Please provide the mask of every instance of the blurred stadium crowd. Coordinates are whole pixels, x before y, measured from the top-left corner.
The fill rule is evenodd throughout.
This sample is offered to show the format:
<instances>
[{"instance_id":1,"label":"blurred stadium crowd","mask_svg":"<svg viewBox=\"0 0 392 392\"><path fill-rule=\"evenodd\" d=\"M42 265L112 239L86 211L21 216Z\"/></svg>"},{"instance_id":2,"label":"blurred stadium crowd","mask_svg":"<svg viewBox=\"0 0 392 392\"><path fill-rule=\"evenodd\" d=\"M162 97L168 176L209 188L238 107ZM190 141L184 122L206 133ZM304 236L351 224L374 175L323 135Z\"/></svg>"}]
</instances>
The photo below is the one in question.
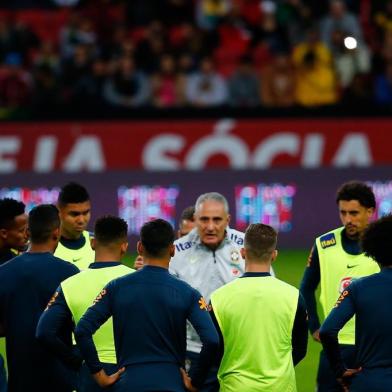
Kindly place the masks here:
<instances>
[{"instance_id":1,"label":"blurred stadium crowd","mask_svg":"<svg viewBox=\"0 0 392 392\"><path fill-rule=\"evenodd\" d=\"M59 106L132 108L147 107L166 108L189 107L268 107L272 108L315 107L326 105L387 105L392 103L392 1L348 1L274 0L135 0L129 1L95 0L14 0L0 7L0 107L3 113L16 108L31 108L41 111L49 111Z\"/></svg>"}]
</instances>

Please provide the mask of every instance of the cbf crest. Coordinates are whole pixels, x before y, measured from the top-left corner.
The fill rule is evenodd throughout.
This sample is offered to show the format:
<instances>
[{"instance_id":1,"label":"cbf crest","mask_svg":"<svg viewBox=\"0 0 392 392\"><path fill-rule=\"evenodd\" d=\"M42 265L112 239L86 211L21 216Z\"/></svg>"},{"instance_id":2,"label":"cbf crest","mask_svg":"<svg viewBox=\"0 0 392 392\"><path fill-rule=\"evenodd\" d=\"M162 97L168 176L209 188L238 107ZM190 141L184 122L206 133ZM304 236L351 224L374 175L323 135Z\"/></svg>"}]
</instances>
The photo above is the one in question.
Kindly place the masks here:
<instances>
[{"instance_id":1,"label":"cbf crest","mask_svg":"<svg viewBox=\"0 0 392 392\"><path fill-rule=\"evenodd\" d=\"M239 264L241 260L241 257L239 251L236 249L232 249L230 255L232 265L233 264Z\"/></svg>"}]
</instances>

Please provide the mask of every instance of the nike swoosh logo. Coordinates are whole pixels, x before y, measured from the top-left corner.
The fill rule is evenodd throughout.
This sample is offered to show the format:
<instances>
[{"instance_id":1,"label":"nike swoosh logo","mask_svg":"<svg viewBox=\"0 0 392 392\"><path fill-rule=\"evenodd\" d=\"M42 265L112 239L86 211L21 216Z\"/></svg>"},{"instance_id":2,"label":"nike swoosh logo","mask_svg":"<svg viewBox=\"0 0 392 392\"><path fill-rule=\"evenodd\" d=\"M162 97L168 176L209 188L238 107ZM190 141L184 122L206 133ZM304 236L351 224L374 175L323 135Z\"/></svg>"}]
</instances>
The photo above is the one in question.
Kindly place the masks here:
<instances>
[{"instance_id":1,"label":"nike swoosh logo","mask_svg":"<svg viewBox=\"0 0 392 392\"><path fill-rule=\"evenodd\" d=\"M81 258L76 258L78 259L73 259L71 260L75 263L81 260Z\"/></svg>"},{"instance_id":2,"label":"nike swoosh logo","mask_svg":"<svg viewBox=\"0 0 392 392\"><path fill-rule=\"evenodd\" d=\"M348 263L347 268L349 269L357 266L359 265L349 265Z\"/></svg>"}]
</instances>

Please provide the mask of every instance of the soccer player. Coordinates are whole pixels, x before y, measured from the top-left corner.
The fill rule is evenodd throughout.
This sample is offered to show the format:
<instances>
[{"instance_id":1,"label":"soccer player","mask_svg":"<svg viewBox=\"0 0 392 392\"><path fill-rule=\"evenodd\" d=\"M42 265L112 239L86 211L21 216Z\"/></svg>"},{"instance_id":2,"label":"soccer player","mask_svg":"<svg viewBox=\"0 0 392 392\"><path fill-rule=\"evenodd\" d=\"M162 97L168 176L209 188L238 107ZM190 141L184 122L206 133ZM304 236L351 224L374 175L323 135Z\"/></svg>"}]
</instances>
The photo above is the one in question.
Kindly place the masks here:
<instances>
[{"instance_id":1,"label":"soccer player","mask_svg":"<svg viewBox=\"0 0 392 392\"><path fill-rule=\"evenodd\" d=\"M144 267L138 271L110 282L103 290L78 323L75 332L76 340L93 376L101 386L108 386L117 381L115 391L168 391L177 392L184 391L184 381L187 388L193 391L202 384L210 365L215 358L219 343L219 338L209 315L206 303L198 291L168 273L169 262L175 251L173 243L175 236L174 231L168 222L159 219L143 224L137 248L144 260ZM113 328L116 351L120 370L112 376L107 375L97 355L92 338L93 333L111 316L113 317ZM200 366L191 370L192 380L183 373L182 377L179 369L184 367L186 348L186 323L188 319L200 335L203 345ZM119 374L124 371L119 380Z\"/></svg>"},{"instance_id":2,"label":"soccer player","mask_svg":"<svg viewBox=\"0 0 392 392\"><path fill-rule=\"evenodd\" d=\"M177 238L180 238L186 235L193 229L195 225L194 216L194 210L195 212L194 206L190 206L183 210L180 220L179 225L179 229L177 232ZM134 264L134 268L137 270L143 267L143 259L141 255L138 255L135 260Z\"/></svg>"},{"instance_id":3,"label":"soccer player","mask_svg":"<svg viewBox=\"0 0 392 392\"><path fill-rule=\"evenodd\" d=\"M320 324L316 305L315 292L319 284L321 285L320 296L320 301L324 315L327 316L333 308L337 298L353 280L379 271L378 266L362 252L359 242L360 235L366 229L373 215L375 206L375 197L370 187L361 182L353 181L343 184L338 191L336 199L341 221L343 226L320 236L316 240L311 252L301 285L301 292L305 300L309 316L309 328L314 339L319 341L319 330ZM317 378L318 392L342 391L342 387L338 383L323 350L320 355L320 360ZM355 358L355 322L354 319L348 322L339 335L339 341L344 359L349 367L353 366Z\"/></svg>"},{"instance_id":4,"label":"soccer player","mask_svg":"<svg viewBox=\"0 0 392 392\"><path fill-rule=\"evenodd\" d=\"M79 184L71 182L66 185L61 189L58 200L58 207L60 212L61 226L61 236L60 241L55 253L55 256L74 264L81 270L87 269L94 259L94 252L91 246L91 234L86 229L89 223L91 215L91 206L89 194L85 188Z\"/></svg>"},{"instance_id":5,"label":"soccer player","mask_svg":"<svg viewBox=\"0 0 392 392\"><path fill-rule=\"evenodd\" d=\"M18 201L10 198L5 198L0 200L0 265L17 256L19 252L26 250L28 238L27 227L27 216L25 213L25 207L24 203ZM0 392L6 392L7 388L7 382L3 356L0 354ZM1 339L1 351L5 356L4 345L4 339Z\"/></svg>"},{"instance_id":6,"label":"soccer player","mask_svg":"<svg viewBox=\"0 0 392 392\"><path fill-rule=\"evenodd\" d=\"M0 265L13 258L20 252L26 250L28 238L27 227L27 216L25 213L25 207L24 203L18 201L10 198L5 198L0 200Z\"/></svg>"},{"instance_id":7,"label":"soccer player","mask_svg":"<svg viewBox=\"0 0 392 392\"><path fill-rule=\"evenodd\" d=\"M307 346L307 315L304 301L296 288L271 276L271 263L277 258L277 234L272 227L260 223L251 225L246 229L244 248L240 249L245 262L246 273L238 279L216 290L211 297L211 312L222 337L221 343L224 343L222 360L218 372L220 391L264 391L273 392L296 391L296 384L294 366L305 357Z\"/></svg>"},{"instance_id":8,"label":"soccer player","mask_svg":"<svg viewBox=\"0 0 392 392\"><path fill-rule=\"evenodd\" d=\"M60 238L60 221L57 208L52 205L41 205L32 209L29 215L28 224L31 244L28 252L14 258L0 266L0 327L6 339L6 347L9 376L8 383L8 392L40 391L45 392L71 392L74 388L72 382L75 378L73 374L43 348L35 338L36 326L40 316L60 282L80 271L75 266L52 255ZM64 341L71 345L71 339Z\"/></svg>"},{"instance_id":9,"label":"soccer player","mask_svg":"<svg viewBox=\"0 0 392 392\"><path fill-rule=\"evenodd\" d=\"M180 219L179 225L179 229L177 233L177 237L180 238L186 235L195 227L195 223L194 216L195 210L194 206L190 206L186 208L185 208L182 213Z\"/></svg>"},{"instance_id":10,"label":"soccer player","mask_svg":"<svg viewBox=\"0 0 392 392\"><path fill-rule=\"evenodd\" d=\"M118 277L135 271L119 263L126 252L128 246L127 233L128 228L126 222L118 217L110 216L104 216L96 221L95 226L93 245L95 252L95 262L90 264L89 268L82 273L73 276L64 281L57 290L54 299L40 318L37 329L37 338L60 359L76 367L80 364L80 355L75 354L73 350L62 343L60 337L60 331L68 330L70 337L76 324L106 284ZM100 360L106 373L114 373L118 370L114 345L112 320L110 319L94 334L94 340ZM87 367L82 367L78 392L97 392L102 390L91 377Z\"/></svg>"},{"instance_id":11,"label":"soccer player","mask_svg":"<svg viewBox=\"0 0 392 392\"><path fill-rule=\"evenodd\" d=\"M366 229L362 239L362 248L366 255L374 259L381 268L381 272L353 281L342 293L333 309L321 327L320 336L326 354L333 368L335 374L347 389L351 380L349 390L353 392L389 392L392 388L392 322L390 297L392 297L392 216L387 216L373 223ZM356 318L356 360L354 364L345 363L338 341L338 333L353 316L354 314Z\"/></svg>"}]
</instances>

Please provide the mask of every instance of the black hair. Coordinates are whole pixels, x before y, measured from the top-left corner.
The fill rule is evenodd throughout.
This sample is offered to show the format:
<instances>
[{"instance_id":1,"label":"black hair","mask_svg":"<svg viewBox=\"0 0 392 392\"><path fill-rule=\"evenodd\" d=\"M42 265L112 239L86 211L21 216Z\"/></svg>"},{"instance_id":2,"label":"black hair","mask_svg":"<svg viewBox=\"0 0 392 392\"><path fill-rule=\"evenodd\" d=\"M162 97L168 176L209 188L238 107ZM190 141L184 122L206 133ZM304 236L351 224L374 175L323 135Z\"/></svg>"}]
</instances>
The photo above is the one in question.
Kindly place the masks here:
<instances>
[{"instance_id":1,"label":"black hair","mask_svg":"<svg viewBox=\"0 0 392 392\"><path fill-rule=\"evenodd\" d=\"M25 205L24 203L11 198L0 199L0 228L9 228L13 221L16 217L25 213Z\"/></svg>"},{"instance_id":2,"label":"black hair","mask_svg":"<svg viewBox=\"0 0 392 392\"><path fill-rule=\"evenodd\" d=\"M142 227L140 233L140 239L143 246L148 256L155 257L162 257L165 255L168 248L173 243L175 238L175 234L172 226L166 221L162 219L158 219L145 223Z\"/></svg>"},{"instance_id":3,"label":"black hair","mask_svg":"<svg viewBox=\"0 0 392 392\"><path fill-rule=\"evenodd\" d=\"M361 239L361 247L366 256L373 258L378 263L382 266L392 266L392 249L390 245L392 242L392 215L388 215L370 224L365 230Z\"/></svg>"},{"instance_id":4,"label":"black hair","mask_svg":"<svg viewBox=\"0 0 392 392\"><path fill-rule=\"evenodd\" d=\"M128 226L126 222L122 219L118 217L110 215L105 215L96 220L94 232L95 239L100 243L104 245L108 245L113 243L122 242L127 239Z\"/></svg>"},{"instance_id":5,"label":"black hair","mask_svg":"<svg viewBox=\"0 0 392 392\"><path fill-rule=\"evenodd\" d=\"M62 187L58 199L58 204L61 206L72 203L83 203L89 201L90 199L89 195L85 187L75 182L70 182Z\"/></svg>"},{"instance_id":6,"label":"black hair","mask_svg":"<svg viewBox=\"0 0 392 392\"><path fill-rule=\"evenodd\" d=\"M41 244L47 242L50 238L52 234L53 230L60 227L60 223L59 212L56 206L51 204L44 204L33 208L29 213L28 222L28 226L30 234L30 239L33 244Z\"/></svg>"},{"instance_id":7,"label":"black hair","mask_svg":"<svg viewBox=\"0 0 392 392\"><path fill-rule=\"evenodd\" d=\"M185 220L195 221L194 220L195 207L194 206L190 206L186 208L182 211L182 213L180 219L180 221Z\"/></svg>"},{"instance_id":8,"label":"black hair","mask_svg":"<svg viewBox=\"0 0 392 392\"><path fill-rule=\"evenodd\" d=\"M362 182L358 181L351 181L344 184L338 189L336 199L337 203L342 200L344 201L357 200L361 206L368 208L376 208L376 202L374 194L370 186Z\"/></svg>"}]
</instances>

